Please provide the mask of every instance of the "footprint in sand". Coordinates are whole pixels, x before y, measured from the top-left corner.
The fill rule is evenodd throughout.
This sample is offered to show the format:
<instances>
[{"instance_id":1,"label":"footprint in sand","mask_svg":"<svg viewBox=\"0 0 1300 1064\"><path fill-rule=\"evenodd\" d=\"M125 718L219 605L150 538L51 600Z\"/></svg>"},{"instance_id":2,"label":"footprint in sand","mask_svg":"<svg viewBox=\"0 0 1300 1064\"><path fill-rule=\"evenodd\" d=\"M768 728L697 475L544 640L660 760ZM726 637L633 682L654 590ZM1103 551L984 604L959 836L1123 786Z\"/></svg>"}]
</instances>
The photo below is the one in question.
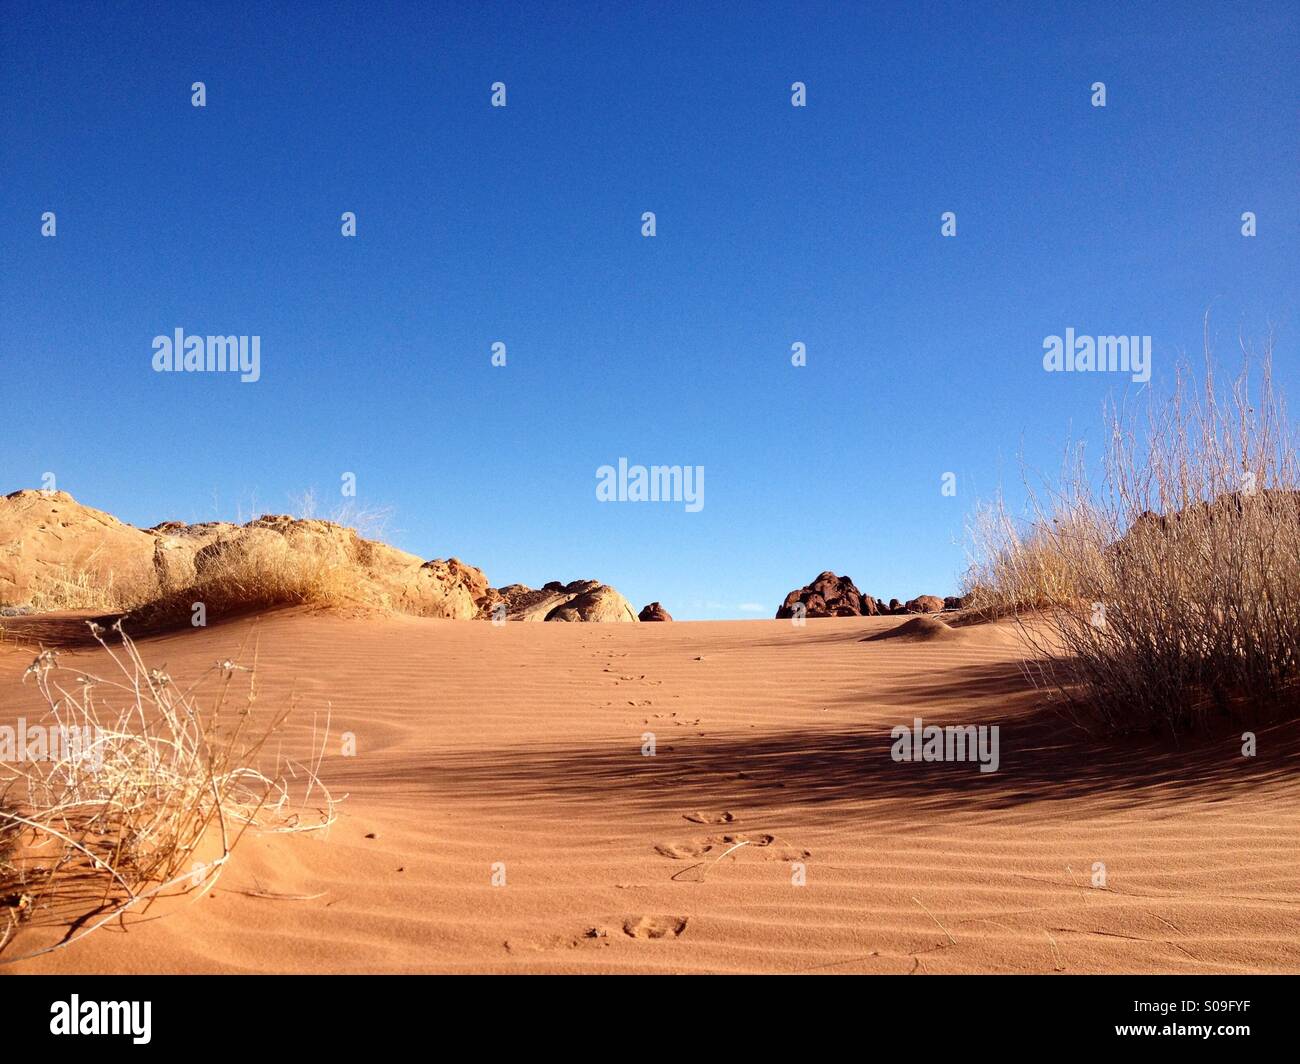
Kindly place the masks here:
<instances>
[{"instance_id":1,"label":"footprint in sand","mask_svg":"<svg viewBox=\"0 0 1300 1064\"><path fill-rule=\"evenodd\" d=\"M763 859L787 861L811 858L811 851L787 845L770 833L753 834L728 834L698 837L693 839L669 841L655 844L654 849L660 855L675 860L698 860L715 853L720 857L730 850L755 849L764 850Z\"/></svg>"},{"instance_id":2,"label":"footprint in sand","mask_svg":"<svg viewBox=\"0 0 1300 1064\"><path fill-rule=\"evenodd\" d=\"M663 856L676 860L684 860L701 857L711 851L715 843L709 839L694 839L681 841L657 843L654 848L656 852Z\"/></svg>"},{"instance_id":3,"label":"footprint in sand","mask_svg":"<svg viewBox=\"0 0 1300 1064\"><path fill-rule=\"evenodd\" d=\"M559 950L609 946L609 931L603 926L589 926L579 935L552 934L538 938L506 940L503 945L507 952L514 954L523 953L549 952Z\"/></svg>"},{"instance_id":4,"label":"footprint in sand","mask_svg":"<svg viewBox=\"0 0 1300 1064\"><path fill-rule=\"evenodd\" d=\"M681 935L688 923L688 916L628 916L623 923L623 933L632 938L642 940L650 940L668 938L675 938Z\"/></svg>"},{"instance_id":5,"label":"footprint in sand","mask_svg":"<svg viewBox=\"0 0 1300 1064\"><path fill-rule=\"evenodd\" d=\"M573 948L577 945L577 941L574 937L559 935L551 935L535 939L508 939L503 944L505 949L510 953L531 952L546 952L560 949Z\"/></svg>"},{"instance_id":6,"label":"footprint in sand","mask_svg":"<svg viewBox=\"0 0 1300 1064\"><path fill-rule=\"evenodd\" d=\"M736 819L731 812L709 812L697 811L683 815L686 820L694 823L712 825L726 824L732 822Z\"/></svg>"},{"instance_id":7,"label":"footprint in sand","mask_svg":"<svg viewBox=\"0 0 1300 1064\"><path fill-rule=\"evenodd\" d=\"M654 848L661 855L677 860L684 860L706 856L716 849L723 849L740 844L765 847L776 841L774 836L767 834L754 835L728 834L657 843Z\"/></svg>"}]
</instances>

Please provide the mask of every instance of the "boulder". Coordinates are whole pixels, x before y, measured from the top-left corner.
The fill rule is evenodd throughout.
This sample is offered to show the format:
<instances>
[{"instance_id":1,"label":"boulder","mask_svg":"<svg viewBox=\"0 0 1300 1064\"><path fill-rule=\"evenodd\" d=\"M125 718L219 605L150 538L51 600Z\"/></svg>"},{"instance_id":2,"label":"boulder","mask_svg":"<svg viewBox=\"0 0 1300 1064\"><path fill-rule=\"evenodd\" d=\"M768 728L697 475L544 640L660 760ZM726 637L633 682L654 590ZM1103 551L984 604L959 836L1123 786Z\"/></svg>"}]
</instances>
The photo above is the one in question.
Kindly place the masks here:
<instances>
[{"instance_id":1,"label":"boulder","mask_svg":"<svg viewBox=\"0 0 1300 1064\"><path fill-rule=\"evenodd\" d=\"M644 607L638 615L638 620L642 622L661 622L672 621L671 615L664 609L660 603L656 601Z\"/></svg>"},{"instance_id":2,"label":"boulder","mask_svg":"<svg viewBox=\"0 0 1300 1064\"><path fill-rule=\"evenodd\" d=\"M941 612L945 606L944 599L931 595L922 595L908 601L905 605L905 611L909 613L934 613Z\"/></svg>"},{"instance_id":3,"label":"boulder","mask_svg":"<svg viewBox=\"0 0 1300 1064\"><path fill-rule=\"evenodd\" d=\"M506 620L531 622L550 621L637 621L637 616L626 599L613 588L593 580L578 580L565 584L555 581L549 582L540 589L533 589L520 583L494 589L489 588L478 615L492 618L504 603Z\"/></svg>"},{"instance_id":4,"label":"boulder","mask_svg":"<svg viewBox=\"0 0 1300 1064\"><path fill-rule=\"evenodd\" d=\"M601 585L595 589L581 593L550 612L546 617L546 621L627 622L637 622L638 618L630 604L618 591L606 585Z\"/></svg>"}]
</instances>

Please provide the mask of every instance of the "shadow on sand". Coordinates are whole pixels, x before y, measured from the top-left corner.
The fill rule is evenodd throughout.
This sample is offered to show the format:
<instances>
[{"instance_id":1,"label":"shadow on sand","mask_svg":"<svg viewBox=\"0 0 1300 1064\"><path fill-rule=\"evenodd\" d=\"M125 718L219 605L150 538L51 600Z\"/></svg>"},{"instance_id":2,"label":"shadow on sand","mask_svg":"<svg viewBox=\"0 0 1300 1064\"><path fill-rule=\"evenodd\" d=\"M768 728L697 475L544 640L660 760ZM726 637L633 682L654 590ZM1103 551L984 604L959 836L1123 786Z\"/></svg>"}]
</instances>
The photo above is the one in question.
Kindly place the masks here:
<instances>
[{"instance_id":1,"label":"shadow on sand","mask_svg":"<svg viewBox=\"0 0 1300 1064\"><path fill-rule=\"evenodd\" d=\"M942 680L919 678L862 694L862 703L873 707L863 724L747 734L737 732L683 736L665 720L603 743L582 746L528 745L367 764L363 758L331 765L343 787L397 787L426 797L486 802L546 797L598 808L603 802L662 808L668 791L681 803L725 809L739 803L785 805L903 800L911 811L961 808L972 812L1008 810L1027 803L1101 797L1126 802L1222 801L1244 790L1256 793L1294 781L1300 752L1300 722L1257 727L1258 756L1242 756L1242 728L1225 725L1219 733L1173 740L1148 736L1093 739L1053 710L1042 708L1015 662L954 669ZM897 724L912 725L914 715L928 723L999 726L999 771L982 773L976 763L894 762L890 729ZM656 731L657 755L642 756L642 731ZM1003 712L989 715L990 703Z\"/></svg>"}]
</instances>

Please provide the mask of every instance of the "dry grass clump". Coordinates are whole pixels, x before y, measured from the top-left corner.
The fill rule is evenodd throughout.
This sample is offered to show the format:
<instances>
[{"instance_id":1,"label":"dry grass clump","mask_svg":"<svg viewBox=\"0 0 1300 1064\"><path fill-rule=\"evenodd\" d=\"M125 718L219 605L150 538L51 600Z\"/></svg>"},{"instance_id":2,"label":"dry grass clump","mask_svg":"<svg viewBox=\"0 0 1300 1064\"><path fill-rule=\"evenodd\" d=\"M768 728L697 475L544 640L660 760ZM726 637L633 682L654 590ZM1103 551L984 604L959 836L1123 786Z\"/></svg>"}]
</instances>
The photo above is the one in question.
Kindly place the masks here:
<instances>
[{"instance_id":1,"label":"dry grass clump","mask_svg":"<svg viewBox=\"0 0 1300 1064\"><path fill-rule=\"evenodd\" d=\"M314 488L309 488L290 497L294 515L301 520L321 520L353 530L360 537L365 539L387 541L394 514L393 507L378 507L361 505L354 497L349 497L326 512L321 508Z\"/></svg>"},{"instance_id":2,"label":"dry grass clump","mask_svg":"<svg viewBox=\"0 0 1300 1064\"><path fill-rule=\"evenodd\" d=\"M1256 361L1247 350L1241 373L1225 387L1217 383L1210 359L1199 387L1185 364L1179 367L1171 394L1161 399L1148 395L1141 411L1107 408L1107 441L1099 474L1091 477L1080 449L1074 451L1059 481L1045 490L1030 490L1030 520L1017 523L1000 501L980 514L974 529L978 558L968 577L976 609L1019 616L1025 636L1040 654L1035 679L1067 701L1080 721L1115 731L1150 728L1181 730L1202 726L1216 715L1250 722L1300 711L1300 466L1284 403L1272 385L1269 352Z\"/></svg>"},{"instance_id":3,"label":"dry grass clump","mask_svg":"<svg viewBox=\"0 0 1300 1064\"><path fill-rule=\"evenodd\" d=\"M226 617L278 607L297 605L346 605L354 599L347 569L327 554L288 541L281 535L268 531L256 541L244 538L214 544L193 582L183 588L165 591L130 609L130 624L138 632L153 632L190 624L195 604L202 603L208 615Z\"/></svg>"},{"instance_id":4,"label":"dry grass clump","mask_svg":"<svg viewBox=\"0 0 1300 1064\"><path fill-rule=\"evenodd\" d=\"M102 622L127 613L137 636L187 625L197 602L214 615L226 617L278 607L298 605L343 606L357 601L356 570L359 559L350 554L345 535L330 535L330 529L307 533L285 525L291 520L267 515L216 539L166 551L156 548L151 563L134 563L114 569L96 553L75 565L64 564L40 571L23 611L38 614L66 611L95 611ZM371 545L340 525L334 532L351 534L358 554Z\"/></svg>"},{"instance_id":5,"label":"dry grass clump","mask_svg":"<svg viewBox=\"0 0 1300 1064\"><path fill-rule=\"evenodd\" d=\"M49 612L69 610L93 610L112 611L129 608L147 597L146 584L149 574L103 572L88 564L78 568L61 565L43 577L42 581L32 592L28 605L34 612Z\"/></svg>"},{"instance_id":6,"label":"dry grass clump","mask_svg":"<svg viewBox=\"0 0 1300 1064\"><path fill-rule=\"evenodd\" d=\"M144 663L133 641L118 629L119 643L110 648L96 625L94 635L113 666L110 679L65 668L54 651L42 650L23 678L33 680L48 710L40 724L44 743L31 760L31 746L0 767L0 963L23 958L4 954L20 924L62 929L62 938L23 954L29 957L62 948L113 921L144 910L159 897L203 893L212 888L246 830L297 831L322 829L334 821L334 801L317 779L320 751L309 766L265 755L264 747L286 718L287 711L262 716L255 711L255 667L220 661L188 687ZM212 680L217 692L209 704L200 703L199 692Z\"/></svg>"},{"instance_id":7,"label":"dry grass clump","mask_svg":"<svg viewBox=\"0 0 1300 1064\"><path fill-rule=\"evenodd\" d=\"M1073 557L1059 548L1071 539L1085 539L1090 514L1074 512L1052 516L1047 522L1035 521L1023 526L1011 517L1001 496L976 512L970 533L984 554L968 573L963 590L968 610L989 618L1012 616L1074 603L1082 598Z\"/></svg>"}]
</instances>

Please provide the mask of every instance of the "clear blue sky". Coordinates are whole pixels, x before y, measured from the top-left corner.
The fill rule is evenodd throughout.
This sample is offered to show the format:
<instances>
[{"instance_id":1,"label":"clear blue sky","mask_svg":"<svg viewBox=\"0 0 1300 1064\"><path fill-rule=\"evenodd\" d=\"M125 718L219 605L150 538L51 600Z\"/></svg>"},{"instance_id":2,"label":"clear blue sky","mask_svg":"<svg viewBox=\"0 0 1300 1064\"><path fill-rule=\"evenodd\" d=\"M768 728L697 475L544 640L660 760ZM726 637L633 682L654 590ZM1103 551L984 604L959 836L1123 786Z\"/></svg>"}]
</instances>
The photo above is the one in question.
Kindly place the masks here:
<instances>
[{"instance_id":1,"label":"clear blue sky","mask_svg":"<svg viewBox=\"0 0 1300 1064\"><path fill-rule=\"evenodd\" d=\"M596 578L684 618L771 616L785 592L832 568L874 595L953 594L963 565L962 526L977 498L1019 483L1019 459L1052 470L1068 433L1093 433L1103 398L1138 388L1111 374L1044 374L1042 339L1065 331L1152 335L1157 386L1182 349L1196 354L1207 307L1226 355L1238 334L1277 330L1279 376L1297 403L1300 37L1296 4L573 4L247 5L53 5L3 3L0 19L0 347L4 399L0 491L37 486L47 470L78 499L138 524L288 511L305 488L333 507L342 472L356 473L359 505L393 509L390 540L424 557L456 555L485 569L493 584ZM151 371L152 338L175 330L261 336L261 381ZM705 508L595 501L595 469L622 456L634 463L704 465ZM341 212L358 214L357 238L340 236ZM1239 235L1244 210L1257 212L1258 237ZM957 212L958 236L940 237L942 212ZM508 107L490 107L490 85L506 82ZM658 236L641 237L641 212L657 213ZM793 81L807 83L808 107L790 106ZM507 343L507 367L489 365L492 342ZM57 212L57 237L40 236L43 211ZM1107 83L1107 107L1090 106L1092 82ZM193 81L206 82L207 108L190 106ZM808 366L789 365L794 341L807 344ZM957 473L957 497L940 494L942 473Z\"/></svg>"}]
</instances>

